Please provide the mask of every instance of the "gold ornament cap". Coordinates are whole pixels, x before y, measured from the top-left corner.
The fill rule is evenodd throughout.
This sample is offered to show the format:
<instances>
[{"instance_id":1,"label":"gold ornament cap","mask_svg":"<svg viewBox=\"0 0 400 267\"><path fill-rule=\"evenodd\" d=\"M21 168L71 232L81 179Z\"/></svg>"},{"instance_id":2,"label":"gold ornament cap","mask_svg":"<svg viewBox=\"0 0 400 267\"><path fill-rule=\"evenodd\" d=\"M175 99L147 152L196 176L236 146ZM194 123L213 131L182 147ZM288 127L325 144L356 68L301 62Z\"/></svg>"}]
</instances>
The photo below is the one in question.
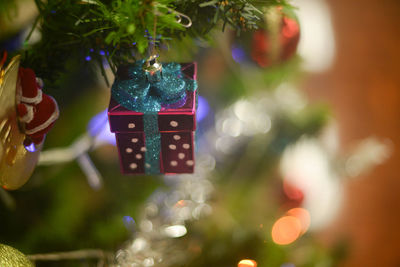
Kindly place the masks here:
<instances>
[{"instance_id":1,"label":"gold ornament cap","mask_svg":"<svg viewBox=\"0 0 400 267\"><path fill-rule=\"evenodd\" d=\"M154 55L151 55L145 62L142 67L143 70L145 71L147 79L150 83L159 82L162 78L162 64L158 62L157 57L158 59L158 55Z\"/></svg>"},{"instance_id":2,"label":"gold ornament cap","mask_svg":"<svg viewBox=\"0 0 400 267\"><path fill-rule=\"evenodd\" d=\"M9 246L2 244L0 244L0 266L3 267L35 267L35 266L24 254L17 250Z\"/></svg>"}]
</instances>

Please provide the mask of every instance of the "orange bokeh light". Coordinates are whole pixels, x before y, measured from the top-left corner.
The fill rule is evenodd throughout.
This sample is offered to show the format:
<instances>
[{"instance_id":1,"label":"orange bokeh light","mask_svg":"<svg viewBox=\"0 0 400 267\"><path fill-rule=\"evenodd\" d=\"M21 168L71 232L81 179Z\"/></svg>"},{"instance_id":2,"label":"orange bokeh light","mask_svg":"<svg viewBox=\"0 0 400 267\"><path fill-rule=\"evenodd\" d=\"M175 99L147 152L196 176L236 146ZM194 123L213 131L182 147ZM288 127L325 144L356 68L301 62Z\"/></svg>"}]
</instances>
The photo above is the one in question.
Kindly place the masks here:
<instances>
[{"instance_id":1,"label":"orange bokeh light","mask_svg":"<svg viewBox=\"0 0 400 267\"><path fill-rule=\"evenodd\" d=\"M276 221L272 228L272 238L275 243L281 245L287 245L293 242L301 235L302 231L302 226L301 221L297 218L293 216L285 216L283 217L282 217Z\"/></svg>"},{"instance_id":2,"label":"orange bokeh light","mask_svg":"<svg viewBox=\"0 0 400 267\"><path fill-rule=\"evenodd\" d=\"M177 203L175 205L175 207L184 207L186 204L185 200L181 200L177 201Z\"/></svg>"},{"instance_id":3,"label":"orange bokeh light","mask_svg":"<svg viewBox=\"0 0 400 267\"><path fill-rule=\"evenodd\" d=\"M238 267L257 267L257 262L253 260L248 259L244 259L242 260L238 263Z\"/></svg>"},{"instance_id":4,"label":"orange bokeh light","mask_svg":"<svg viewBox=\"0 0 400 267\"><path fill-rule=\"evenodd\" d=\"M302 229L301 234L303 234L308 230L311 221L310 214L306 209L302 208L292 208L294 209L290 209L287 213L288 216L292 216L297 218L300 221Z\"/></svg>"}]
</instances>

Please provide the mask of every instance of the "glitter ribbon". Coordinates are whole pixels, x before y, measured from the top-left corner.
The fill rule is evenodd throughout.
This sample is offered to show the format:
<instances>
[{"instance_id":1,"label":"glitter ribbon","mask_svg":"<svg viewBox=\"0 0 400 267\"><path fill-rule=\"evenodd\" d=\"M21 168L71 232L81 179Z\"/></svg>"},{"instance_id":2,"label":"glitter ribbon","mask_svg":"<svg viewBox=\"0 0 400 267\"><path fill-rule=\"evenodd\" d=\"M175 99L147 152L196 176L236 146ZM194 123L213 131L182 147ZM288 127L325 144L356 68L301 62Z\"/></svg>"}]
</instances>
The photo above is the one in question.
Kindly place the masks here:
<instances>
[{"instance_id":1,"label":"glitter ribbon","mask_svg":"<svg viewBox=\"0 0 400 267\"><path fill-rule=\"evenodd\" d=\"M197 82L191 79L185 78L181 71L181 65L177 63L171 63L163 64L162 77L160 81L156 82L150 82L146 79L146 75L142 68L144 61L142 60L129 67L128 72L129 79L123 80L117 78L114 83L111 90L112 96L120 105L130 110L143 113L144 131L146 148L145 157L145 174L155 174L160 173L160 162L161 136L158 127L158 113L164 105L169 108L177 108L183 105L186 101L186 91L195 91L197 88Z\"/></svg>"}]
</instances>

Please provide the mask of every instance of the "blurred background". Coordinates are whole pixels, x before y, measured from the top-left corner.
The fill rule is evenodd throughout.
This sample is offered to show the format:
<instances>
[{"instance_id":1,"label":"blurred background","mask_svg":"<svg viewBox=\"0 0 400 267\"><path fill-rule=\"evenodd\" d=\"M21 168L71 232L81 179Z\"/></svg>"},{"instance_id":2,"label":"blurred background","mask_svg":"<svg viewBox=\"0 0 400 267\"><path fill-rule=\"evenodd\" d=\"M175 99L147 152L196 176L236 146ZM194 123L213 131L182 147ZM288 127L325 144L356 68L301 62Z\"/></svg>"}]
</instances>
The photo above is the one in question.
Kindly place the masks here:
<instances>
[{"instance_id":1,"label":"blurred background","mask_svg":"<svg viewBox=\"0 0 400 267\"><path fill-rule=\"evenodd\" d=\"M83 66L69 65L75 74L58 81L58 87L42 89L59 101L60 117L46 139L39 163L28 183L16 191L0 190L0 242L13 247L30 256L38 266L126 266L281 266L400 266L399 244L400 201L398 173L400 123L399 63L400 31L397 22L400 11L400 2L393 0L346 1L342 0L293 0L294 14L283 17L291 19L277 32L268 27L257 33L245 33L238 37L228 31L213 36L214 44L211 48L202 42L185 43L162 53L161 60L182 62L197 61L199 90L196 168L195 175L159 176L124 176L120 174L114 136L109 132L106 113L111 91L100 75L93 75L90 55L82 57ZM12 19L0 18L0 48L11 51L23 46L23 41L37 13L32 1L21 0L17 8L6 11ZM84 250L84 256L77 256L71 261L51 261L37 254ZM278 39L280 54L274 51L273 38ZM40 39L39 32L32 35L33 41ZM113 80L111 71L106 68L108 77ZM87 248L98 249L91 255ZM266 16L266 23L275 18Z\"/></svg>"},{"instance_id":2,"label":"blurred background","mask_svg":"<svg viewBox=\"0 0 400 267\"><path fill-rule=\"evenodd\" d=\"M361 3L340 1L327 1L331 14L335 35L336 55L332 67L323 73L310 75L302 87L312 101L324 101L329 103L339 127L340 147L350 147L355 140L371 136L387 139L392 145L392 155L386 162L356 179L345 181L345 198L340 214L333 224L321 236L328 243L340 236L346 235L351 242L349 257L346 261L346 266L397 266L399 262L397 243L399 232L397 228L399 217L397 210L399 199L396 190L398 182L398 167L399 125L398 121L399 81L397 70L399 37L395 21L400 8L398 1L365 1Z\"/></svg>"}]
</instances>

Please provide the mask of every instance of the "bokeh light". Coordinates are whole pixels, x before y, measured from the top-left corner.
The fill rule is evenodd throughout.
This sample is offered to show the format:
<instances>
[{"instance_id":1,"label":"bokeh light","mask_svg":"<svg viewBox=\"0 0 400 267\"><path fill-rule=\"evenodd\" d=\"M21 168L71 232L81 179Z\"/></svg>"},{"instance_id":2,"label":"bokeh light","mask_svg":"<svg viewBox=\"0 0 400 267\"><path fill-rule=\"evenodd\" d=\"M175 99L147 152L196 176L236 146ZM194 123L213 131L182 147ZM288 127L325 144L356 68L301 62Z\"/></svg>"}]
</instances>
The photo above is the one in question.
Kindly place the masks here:
<instances>
[{"instance_id":1,"label":"bokeh light","mask_svg":"<svg viewBox=\"0 0 400 267\"><path fill-rule=\"evenodd\" d=\"M24 146L27 151L32 152L32 153L36 151L37 149L34 143L33 142L28 145L26 145Z\"/></svg>"},{"instance_id":2,"label":"bokeh light","mask_svg":"<svg viewBox=\"0 0 400 267\"><path fill-rule=\"evenodd\" d=\"M132 232L134 232L136 227L136 224L134 219L130 216L124 216L123 219L123 223L126 229Z\"/></svg>"},{"instance_id":3,"label":"bokeh light","mask_svg":"<svg viewBox=\"0 0 400 267\"><path fill-rule=\"evenodd\" d=\"M199 122L203 120L208 114L210 110L210 107L207 100L204 97L198 96L198 105L196 117L197 122Z\"/></svg>"},{"instance_id":4,"label":"bokeh light","mask_svg":"<svg viewBox=\"0 0 400 267\"><path fill-rule=\"evenodd\" d=\"M297 14L301 28L301 36L298 48L298 52L303 60L302 62L304 70L312 72L323 72L330 68L335 58L336 52L336 44L330 10L326 1L312 0L297 0L296 3L298 10Z\"/></svg>"},{"instance_id":5,"label":"bokeh light","mask_svg":"<svg viewBox=\"0 0 400 267\"><path fill-rule=\"evenodd\" d=\"M297 201L297 202L301 203L303 201L304 197L302 190L301 190L287 181L285 179L283 182L283 190L286 196L291 200Z\"/></svg>"},{"instance_id":6,"label":"bokeh light","mask_svg":"<svg viewBox=\"0 0 400 267\"><path fill-rule=\"evenodd\" d=\"M302 208L292 208L294 209L290 209L287 213L288 216L292 216L297 218L300 221L301 225L301 230L302 228L301 234L304 234L308 229L310 225L311 220L309 212L306 209Z\"/></svg>"},{"instance_id":7,"label":"bokeh light","mask_svg":"<svg viewBox=\"0 0 400 267\"><path fill-rule=\"evenodd\" d=\"M92 117L88 124L88 131L90 135L96 139L96 142L102 143L106 143L111 144L115 146L116 144L115 134L110 131L110 126L109 126L107 109Z\"/></svg>"},{"instance_id":8,"label":"bokeh light","mask_svg":"<svg viewBox=\"0 0 400 267\"><path fill-rule=\"evenodd\" d=\"M249 259L245 259L241 260L238 264L238 267L257 267L257 262L253 260Z\"/></svg>"},{"instance_id":9,"label":"bokeh light","mask_svg":"<svg viewBox=\"0 0 400 267\"><path fill-rule=\"evenodd\" d=\"M175 225L171 226L165 227L164 231L167 236L172 238L176 238L181 237L185 235L186 235L187 231L186 227L183 225Z\"/></svg>"},{"instance_id":10,"label":"bokeh light","mask_svg":"<svg viewBox=\"0 0 400 267\"><path fill-rule=\"evenodd\" d=\"M287 245L294 242L301 234L302 232L302 226L301 221L297 218L293 216L284 216L277 220L274 225L273 224L271 235L272 233L272 238L275 243L279 245Z\"/></svg>"},{"instance_id":11,"label":"bokeh light","mask_svg":"<svg viewBox=\"0 0 400 267\"><path fill-rule=\"evenodd\" d=\"M245 52L242 47L234 46L231 51L232 57L237 63L240 63L244 61L246 57Z\"/></svg>"}]
</instances>

